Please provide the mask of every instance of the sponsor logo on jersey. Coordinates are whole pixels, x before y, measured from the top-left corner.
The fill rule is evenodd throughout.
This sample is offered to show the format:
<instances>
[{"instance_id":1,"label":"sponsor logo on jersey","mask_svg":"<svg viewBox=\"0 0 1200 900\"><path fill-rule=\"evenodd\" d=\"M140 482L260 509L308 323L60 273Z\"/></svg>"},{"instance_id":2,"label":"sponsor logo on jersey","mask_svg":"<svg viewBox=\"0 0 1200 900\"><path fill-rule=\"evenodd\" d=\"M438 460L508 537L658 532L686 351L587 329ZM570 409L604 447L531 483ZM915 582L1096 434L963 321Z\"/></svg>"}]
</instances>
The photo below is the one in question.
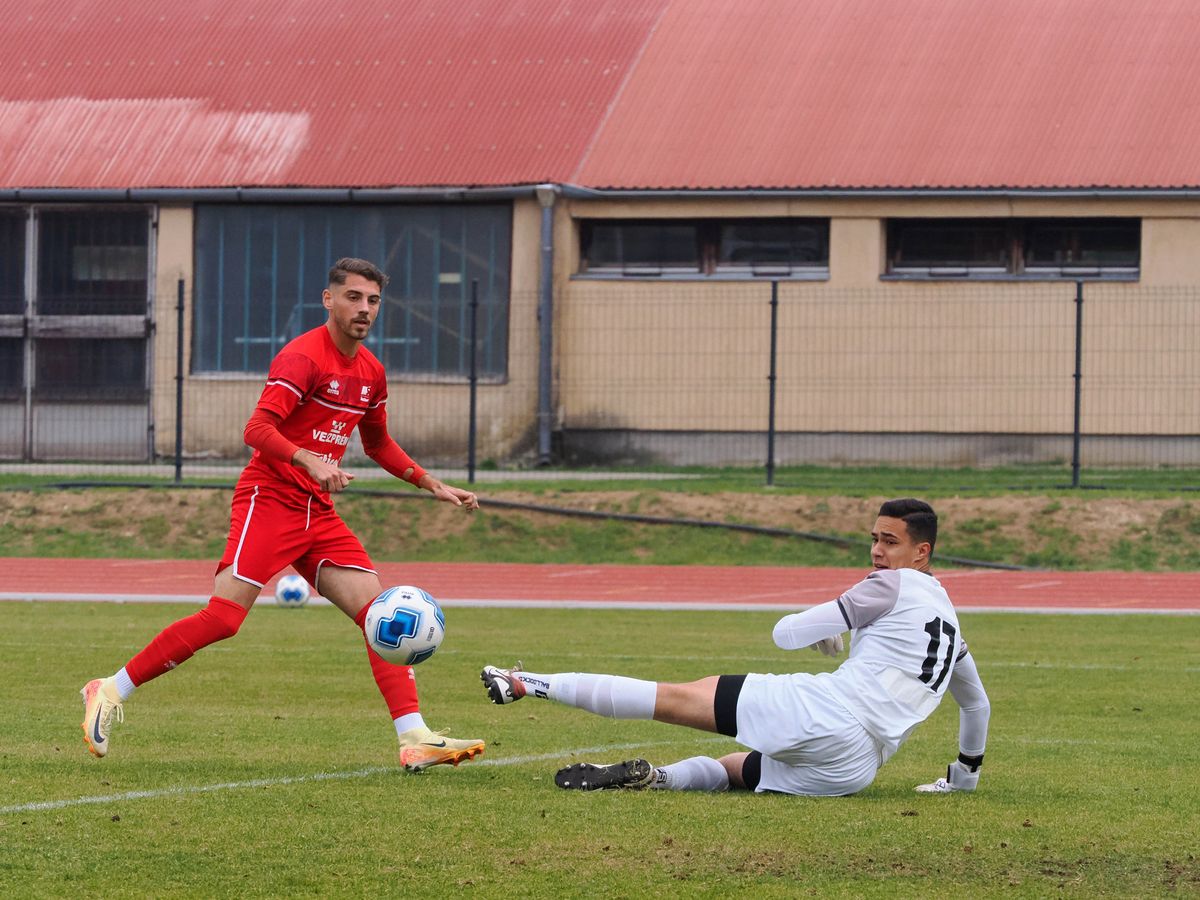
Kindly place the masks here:
<instances>
[{"instance_id":1,"label":"sponsor logo on jersey","mask_svg":"<svg viewBox=\"0 0 1200 900\"><path fill-rule=\"evenodd\" d=\"M346 446L349 441L349 434L343 433L345 423L336 421L332 423L330 432L316 428L312 429L312 437L314 441L321 443L329 443L341 446Z\"/></svg>"}]
</instances>

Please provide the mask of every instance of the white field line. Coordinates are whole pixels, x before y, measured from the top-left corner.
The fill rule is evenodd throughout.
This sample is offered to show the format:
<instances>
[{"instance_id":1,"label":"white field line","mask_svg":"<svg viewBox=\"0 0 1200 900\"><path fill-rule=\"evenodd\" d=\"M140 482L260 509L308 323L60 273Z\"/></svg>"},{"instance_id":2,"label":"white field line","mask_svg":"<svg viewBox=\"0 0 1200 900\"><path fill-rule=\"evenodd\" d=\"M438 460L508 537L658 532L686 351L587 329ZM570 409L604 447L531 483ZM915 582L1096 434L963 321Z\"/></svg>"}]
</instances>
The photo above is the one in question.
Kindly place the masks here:
<instances>
[{"instance_id":1,"label":"white field line","mask_svg":"<svg viewBox=\"0 0 1200 900\"><path fill-rule=\"evenodd\" d=\"M439 598L439 604L448 607L547 609L632 609L662 611L753 611L796 612L811 608L811 603L697 602L551 599L547 600ZM209 595L4 592L0 590L0 601L108 602L117 603L173 603L203 605L209 600ZM1145 615L1200 616L1200 609L1085 608L1041 606L1014 607L962 605L957 608L960 613L1058 614L1067 615ZM273 596L265 595L256 601L256 606L274 606ZM325 598L315 597L308 602L314 606L332 606Z\"/></svg>"},{"instance_id":2,"label":"white field line","mask_svg":"<svg viewBox=\"0 0 1200 900\"><path fill-rule=\"evenodd\" d=\"M50 801L40 801L0 807L0 814L53 810L95 804L256 788L364 778L382 774L395 774L401 771L398 766L374 766L345 772L324 772L305 775L145 790ZM470 763L471 767L484 766L505 766L552 760L583 754L606 753L682 743L679 741L655 741L570 749L551 753L494 759L483 759ZM693 739L691 743L734 742L731 737Z\"/></svg>"}]
</instances>

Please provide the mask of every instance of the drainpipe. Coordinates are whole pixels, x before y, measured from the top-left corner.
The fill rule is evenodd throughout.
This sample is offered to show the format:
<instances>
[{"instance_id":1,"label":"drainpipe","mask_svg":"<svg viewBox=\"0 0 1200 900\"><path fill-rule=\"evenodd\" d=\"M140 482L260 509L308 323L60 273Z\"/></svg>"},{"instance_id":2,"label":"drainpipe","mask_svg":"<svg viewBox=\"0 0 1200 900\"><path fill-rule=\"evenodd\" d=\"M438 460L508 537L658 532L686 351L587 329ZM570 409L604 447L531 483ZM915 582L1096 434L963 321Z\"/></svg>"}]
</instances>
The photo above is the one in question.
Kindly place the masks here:
<instances>
[{"instance_id":1,"label":"drainpipe","mask_svg":"<svg viewBox=\"0 0 1200 900\"><path fill-rule=\"evenodd\" d=\"M538 398L537 424L538 428L538 447L537 466L548 466L551 462L551 435L553 423L552 393L553 275L553 214L558 188L552 184L543 184L536 187L536 195L541 206L540 271L538 306L539 348Z\"/></svg>"}]
</instances>

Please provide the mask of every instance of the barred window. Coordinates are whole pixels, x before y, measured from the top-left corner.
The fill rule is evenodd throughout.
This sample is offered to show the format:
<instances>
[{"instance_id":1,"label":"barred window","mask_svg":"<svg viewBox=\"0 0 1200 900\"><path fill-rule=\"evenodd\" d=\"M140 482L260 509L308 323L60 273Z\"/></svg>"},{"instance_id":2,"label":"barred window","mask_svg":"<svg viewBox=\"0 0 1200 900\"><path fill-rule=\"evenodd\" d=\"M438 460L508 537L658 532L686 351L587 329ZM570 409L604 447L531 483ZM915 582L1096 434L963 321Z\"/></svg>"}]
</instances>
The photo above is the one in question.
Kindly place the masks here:
<instances>
[{"instance_id":1,"label":"barred window","mask_svg":"<svg viewBox=\"0 0 1200 900\"><path fill-rule=\"evenodd\" d=\"M25 237L27 212L21 207L0 207L0 315L17 315L25 313Z\"/></svg>"},{"instance_id":2,"label":"barred window","mask_svg":"<svg viewBox=\"0 0 1200 900\"><path fill-rule=\"evenodd\" d=\"M469 375L469 322L472 281L478 281L479 374L499 379L507 375L508 301L512 212L508 204L262 205L201 204L196 207L196 261L192 371L263 373L284 343L327 319L321 300L330 266L341 256L368 258L391 278L383 293L383 309L365 344L381 360L390 375L458 379Z\"/></svg>"},{"instance_id":3,"label":"barred window","mask_svg":"<svg viewBox=\"0 0 1200 900\"><path fill-rule=\"evenodd\" d=\"M38 210L37 313L45 315L146 315L148 307L149 214L144 210L89 210L65 208Z\"/></svg>"}]
</instances>

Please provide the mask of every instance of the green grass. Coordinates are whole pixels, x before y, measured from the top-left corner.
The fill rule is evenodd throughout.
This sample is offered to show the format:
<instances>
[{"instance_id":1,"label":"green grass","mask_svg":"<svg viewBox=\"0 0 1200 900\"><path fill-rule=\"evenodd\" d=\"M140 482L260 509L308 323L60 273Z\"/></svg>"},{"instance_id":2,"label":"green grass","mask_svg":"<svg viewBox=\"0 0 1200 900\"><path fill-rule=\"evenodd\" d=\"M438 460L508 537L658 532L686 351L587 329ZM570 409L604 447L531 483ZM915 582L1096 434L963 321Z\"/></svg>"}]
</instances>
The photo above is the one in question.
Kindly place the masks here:
<instances>
[{"instance_id":1,"label":"green grass","mask_svg":"<svg viewBox=\"0 0 1200 900\"><path fill-rule=\"evenodd\" d=\"M650 722L611 721L531 698L506 709L487 704L476 675L481 664L522 658L534 670L614 671L639 677L681 680L722 672L829 668L823 656L779 651L770 642L771 613L448 609L449 642L417 672L429 724L490 742L483 761L409 777L396 769L394 736L351 625L333 609L256 610L236 638L203 651L181 669L143 687L129 703L107 760L90 759L80 739L78 689L87 678L112 671L159 629L185 612L181 606L0 603L0 808L0 891L5 897L408 896L557 897L730 896L1033 897L1157 896L1200 892L1195 840L1200 714L1195 689L1200 642L1191 618L964 614L963 624L993 701L992 727L981 790L971 795L917 796L911 786L937 776L956 751L957 714L948 700L858 797L820 800L739 794L569 793L554 789L551 774L580 748L601 762L642 754L655 761L736 750L730 740ZM63 808L12 810L8 807L53 800L73 801Z\"/></svg>"},{"instance_id":2,"label":"green grass","mask_svg":"<svg viewBox=\"0 0 1200 900\"><path fill-rule=\"evenodd\" d=\"M772 487L767 488L765 465L744 467L647 466L594 469L548 468L527 475L518 469L506 472L503 481L477 481L479 492L500 493L510 489L531 493L644 489L698 493L769 490L773 492L852 496L897 495L909 492L932 498L963 495L999 495L1015 491L1060 492L1066 496L1083 491L1100 491L1107 495L1170 496L1182 490L1200 490L1200 469L1192 467L1120 468L1086 468L1081 471L1080 488L1071 488L1072 475L1069 463L1011 465L981 468L940 466L920 467L878 466L777 466ZM173 484L173 466L164 464L154 468L162 473L137 477L89 474L67 477L52 475L0 474L0 490L82 482L115 484L136 483ZM230 464L228 479L206 477L184 480L189 484L233 485L241 466ZM406 489L389 479L362 481L360 487L372 489ZM605 474L623 475L653 473L654 479L603 478ZM371 462L359 461L349 468L373 467ZM490 477L493 471L479 466L479 472ZM547 473L557 476L553 481L542 477Z\"/></svg>"}]
</instances>

